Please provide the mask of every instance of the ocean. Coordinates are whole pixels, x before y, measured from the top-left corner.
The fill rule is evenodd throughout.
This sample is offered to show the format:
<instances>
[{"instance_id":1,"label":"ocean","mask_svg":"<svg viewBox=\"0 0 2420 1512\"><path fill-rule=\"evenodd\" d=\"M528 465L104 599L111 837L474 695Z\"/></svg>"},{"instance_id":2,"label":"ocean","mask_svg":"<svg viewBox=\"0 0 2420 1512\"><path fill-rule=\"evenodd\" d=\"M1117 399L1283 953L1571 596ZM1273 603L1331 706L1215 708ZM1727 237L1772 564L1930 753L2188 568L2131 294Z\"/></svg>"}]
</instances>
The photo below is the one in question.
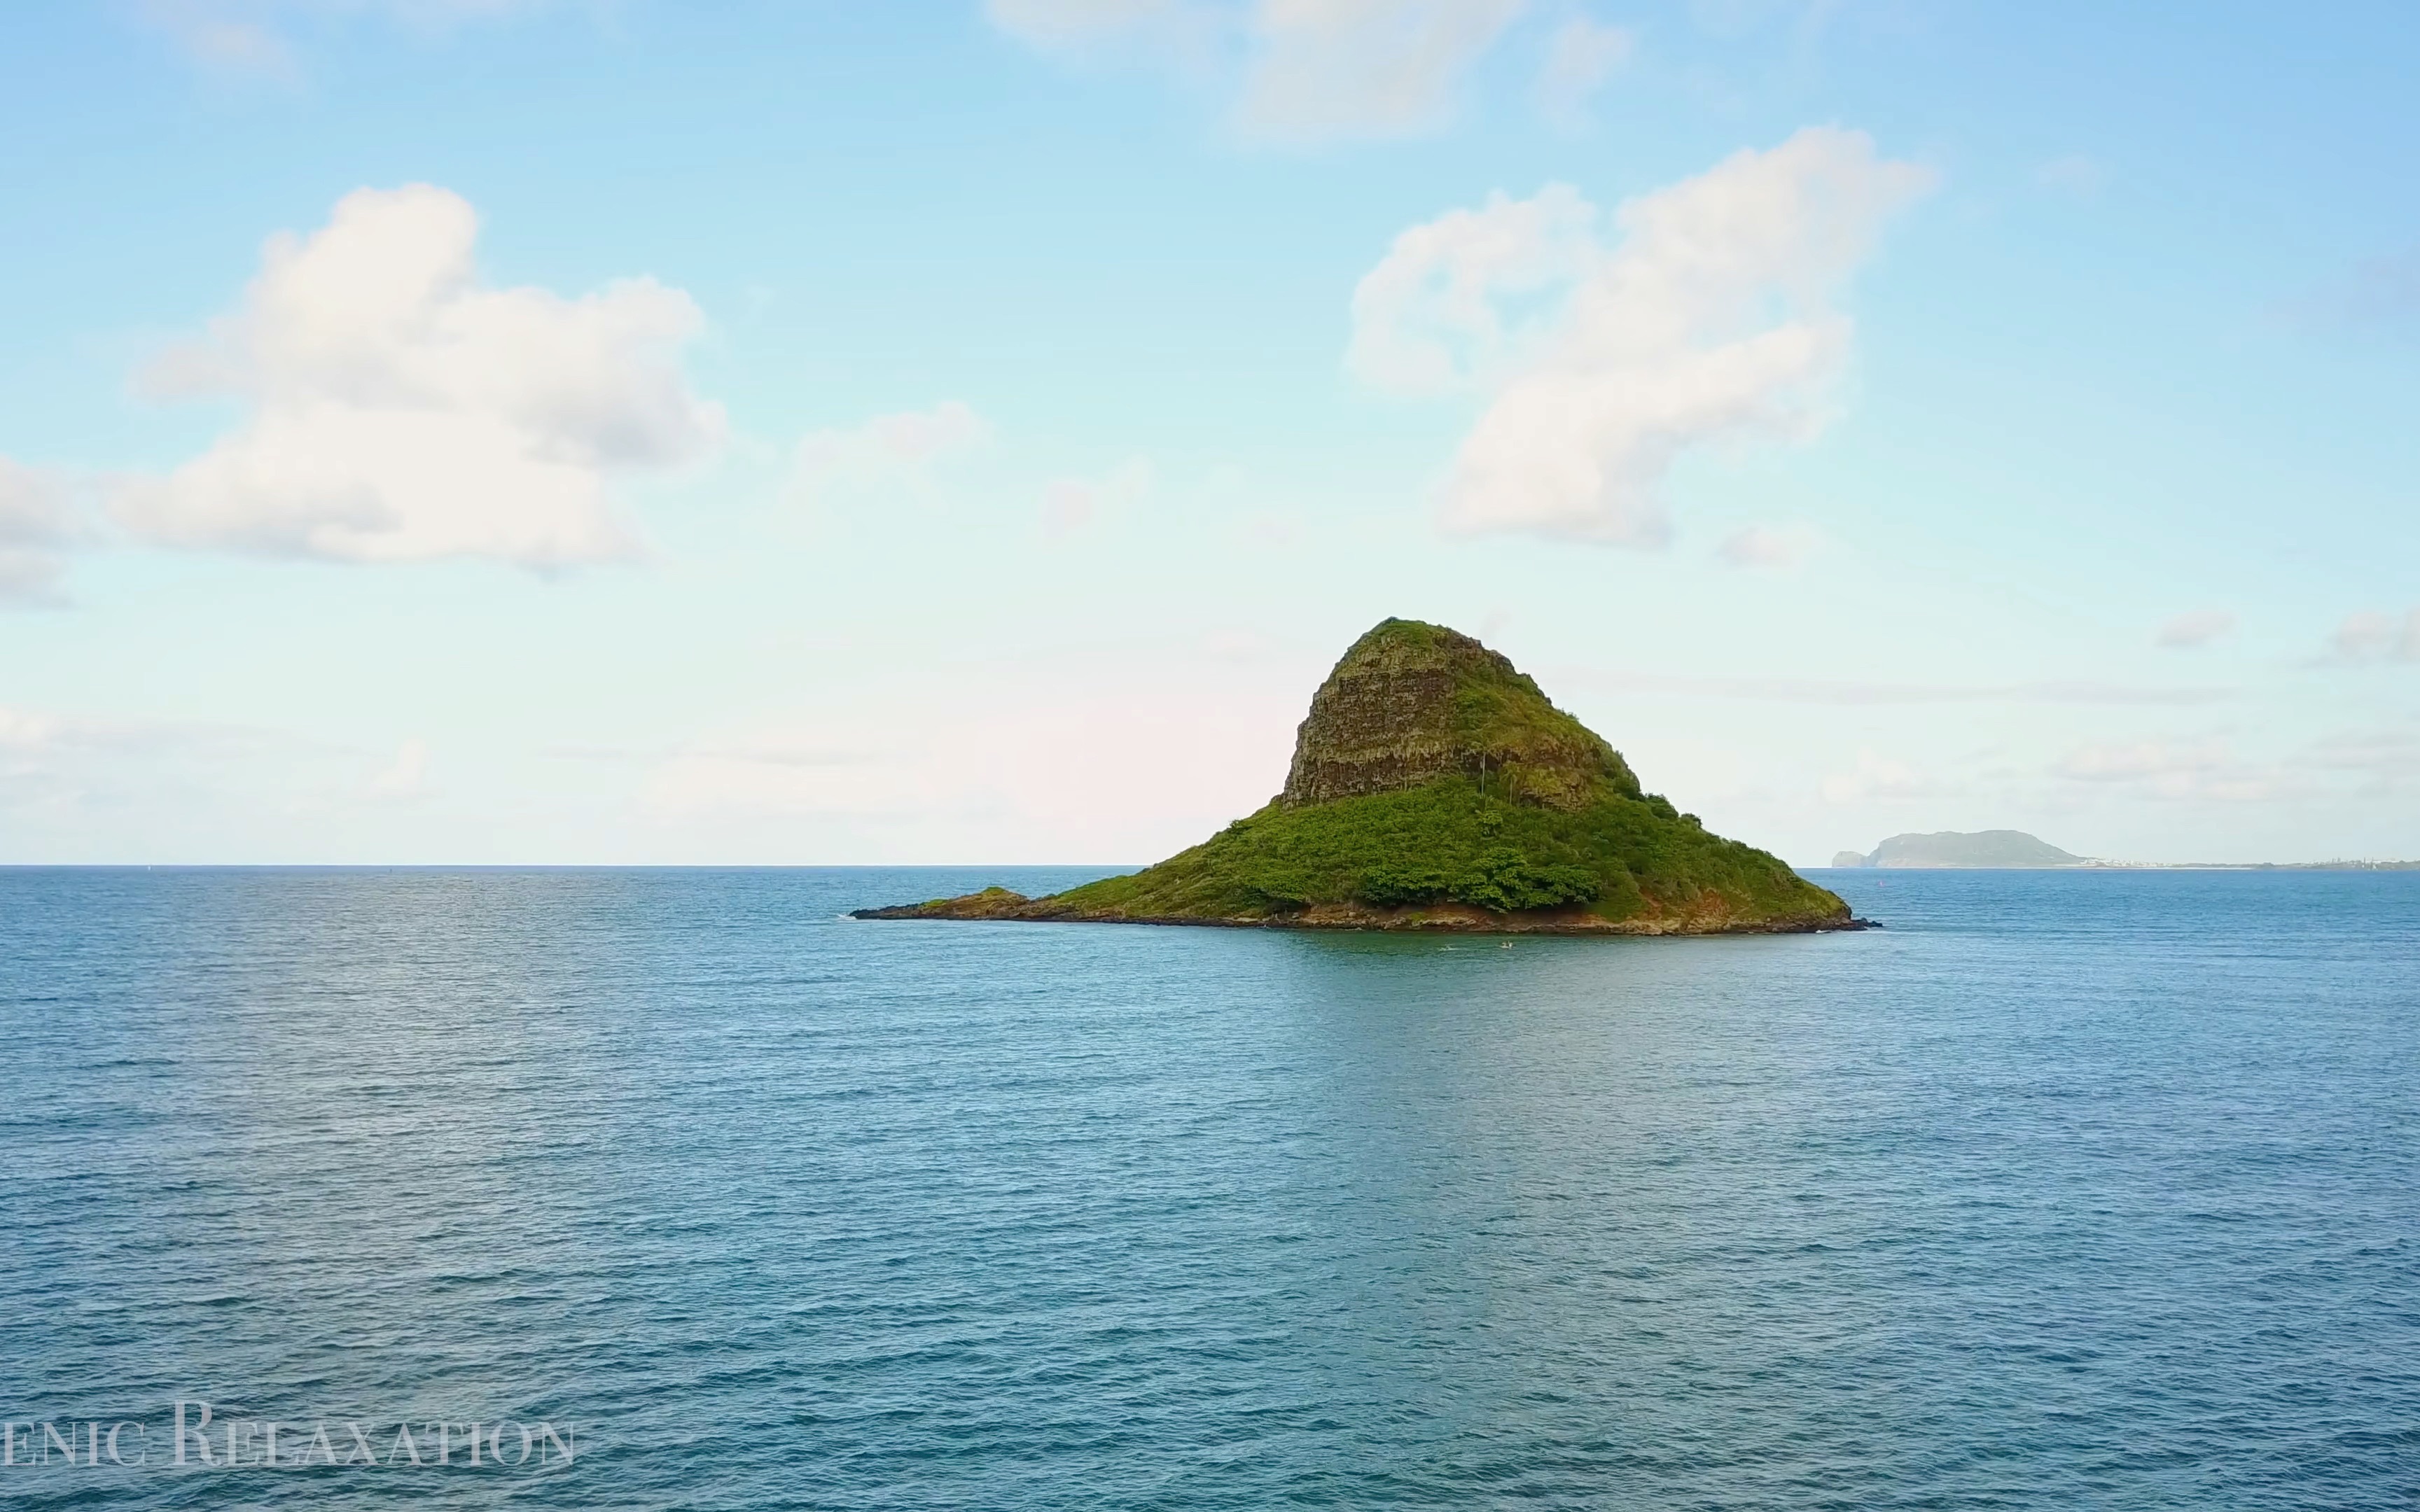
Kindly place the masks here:
<instances>
[{"instance_id":1,"label":"ocean","mask_svg":"<svg viewBox=\"0 0 2420 1512\"><path fill-rule=\"evenodd\" d=\"M0 870L0 1413L9 1424L0 1501L23 1507L1479 1508L2410 1508L2420 1496L2420 873L1813 872L1885 930L1807 936L1657 940L1421 938L1113 926L845 921L845 910L1001 885L1043 892L1097 871L930 870Z\"/></svg>"}]
</instances>

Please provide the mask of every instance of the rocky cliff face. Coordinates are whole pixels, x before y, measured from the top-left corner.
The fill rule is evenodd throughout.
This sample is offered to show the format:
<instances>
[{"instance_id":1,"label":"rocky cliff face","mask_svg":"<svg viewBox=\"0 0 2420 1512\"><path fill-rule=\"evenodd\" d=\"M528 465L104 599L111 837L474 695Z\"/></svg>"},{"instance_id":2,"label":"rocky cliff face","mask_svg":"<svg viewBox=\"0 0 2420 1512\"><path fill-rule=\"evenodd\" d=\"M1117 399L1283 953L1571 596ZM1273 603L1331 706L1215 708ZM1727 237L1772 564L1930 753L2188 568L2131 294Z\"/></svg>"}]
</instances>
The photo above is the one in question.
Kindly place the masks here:
<instances>
[{"instance_id":1,"label":"rocky cliff face","mask_svg":"<svg viewBox=\"0 0 2420 1512\"><path fill-rule=\"evenodd\" d=\"M1441 626L1390 618L1355 642L1315 693L1302 725L1280 802L1295 807L1416 788L1443 776L1467 776L1490 795L1567 811L1582 810L1607 791L1637 797L1639 785L1620 754L1576 720L1556 709L1530 679L1475 640Z\"/></svg>"}]
</instances>

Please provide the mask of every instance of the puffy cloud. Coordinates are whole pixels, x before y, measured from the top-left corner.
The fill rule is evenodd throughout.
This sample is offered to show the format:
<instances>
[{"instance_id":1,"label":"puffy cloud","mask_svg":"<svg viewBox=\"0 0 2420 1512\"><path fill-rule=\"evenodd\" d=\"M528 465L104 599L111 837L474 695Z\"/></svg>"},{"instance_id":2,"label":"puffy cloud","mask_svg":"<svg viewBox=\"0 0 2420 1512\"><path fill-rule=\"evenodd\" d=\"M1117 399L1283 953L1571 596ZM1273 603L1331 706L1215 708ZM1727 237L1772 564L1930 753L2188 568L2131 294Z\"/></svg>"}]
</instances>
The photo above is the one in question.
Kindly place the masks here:
<instances>
[{"instance_id":1,"label":"puffy cloud","mask_svg":"<svg viewBox=\"0 0 2420 1512\"><path fill-rule=\"evenodd\" d=\"M1752 525L1733 532L1721 543L1717 552L1726 563L1737 567L1788 569L1798 565L1821 544L1818 532L1804 525Z\"/></svg>"},{"instance_id":2,"label":"puffy cloud","mask_svg":"<svg viewBox=\"0 0 2420 1512\"><path fill-rule=\"evenodd\" d=\"M1572 123L1582 118L1589 101L1612 73L1629 60L1636 47L1636 36L1626 28L1600 23L1585 16L1573 16L1553 33L1536 86L1538 106L1550 119Z\"/></svg>"},{"instance_id":3,"label":"puffy cloud","mask_svg":"<svg viewBox=\"0 0 2420 1512\"><path fill-rule=\"evenodd\" d=\"M1570 189L1553 185L1528 202L1501 198L1405 231L1356 290L1350 367L1364 378L1392 389L1478 388L1490 401L1464 442L1442 492L1444 521L1455 531L1522 531L1558 538L1638 546L1661 545L1669 532L1658 486L1681 454L1714 441L1804 440L1822 428L1851 348L1852 324L1834 302L1891 214L1931 187L1928 169L1881 159L1864 132L1810 127L1768 151L1742 151L1703 174L1621 205L1609 245L1595 231L1595 212ZM1508 304L1538 311L1524 320L1507 313Z\"/></svg>"},{"instance_id":4,"label":"puffy cloud","mask_svg":"<svg viewBox=\"0 0 2420 1512\"><path fill-rule=\"evenodd\" d=\"M2155 636L2155 643L2160 647L2171 649L2193 649L2208 645L2231 631L2236 624L2236 617L2231 611L2214 609L2190 611L2174 616L2162 625Z\"/></svg>"},{"instance_id":5,"label":"puffy cloud","mask_svg":"<svg viewBox=\"0 0 2420 1512\"><path fill-rule=\"evenodd\" d=\"M543 568L632 556L638 542L609 499L611 478L678 466L710 453L724 429L721 409L692 391L679 362L702 317L687 294L646 278L624 279L574 300L536 287L492 288L480 284L473 262L478 218L467 201L442 189L420 185L347 194L325 226L307 238L273 237L240 310L213 324L205 341L162 354L144 378L162 396L235 393L250 411L209 451L166 476L131 484L115 503L118 519L135 532L167 544L362 562L486 557Z\"/></svg>"},{"instance_id":6,"label":"puffy cloud","mask_svg":"<svg viewBox=\"0 0 2420 1512\"><path fill-rule=\"evenodd\" d=\"M72 522L63 489L51 478L0 455L0 603L40 601L51 597L63 568L62 552L72 532Z\"/></svg>"},{"instance_id":7,"label":"puffy cloud","mask_svg":"<svg viewBox=\"0 0 2420 1512\"><path fill-rule=\"evenodd\" d=\"M1477 210L1456 210L1398 234L1387 257L1359 281L1352 300L1353 330L1345 364L1354 377L1373 387L1411 394L1452 392L1505 382L1536 359L1558 332L1560 312L1551 305L1526 315L1503 309L1506 301L1534 302L1545 291L1568 287L1591 270L1602 255L1596 234L1597 210L1568 186L1550 185L1530 200L1516 201L1496 193Z\"/></svg>"},{"instance_id":8,"label":"puffy cloud","mask_svg":"<svg viewBox=\"0 0 2420 1512\"><path fill-rule=\"evenodd\" d=\"M787 493L794 501L810 504L838 490L927 484L938 461L987 441L993 433L989 423L961 401L944 401L931 409L879 415L854 427L816 429L801 439L794 455Z\"/></svg>"},{"instance_id":9,"label":"puffy cloud","mask_svg":"<svg viewBox=\"0 0 2420 1512\"><path fill-rule=\"evenodd\" d=\"M1118 48L1172 57L1192 65L1223 61L1235 84L1234 123L1249 138L1295 144L1415 135L1436 130L1451 116L1464 77L1528 8L1528 0L985 0L985 14L998 28L1047 52L1085 53ZM1569 68L1610 67L1578 55Z\"/></svg>"},{"instance_id":10,"label":"puffy cloud","mask_svg":"<svg viewBox=\"0 0 2420 1512\"><path fill-rule=\"evenodd\" d=\"M2399 618L2379 611L2362 611L2349 615L2331 638L2331 650L2338 660L2360 662L2383 660L2420 661L2420 608L2413 608Z\"/></svg>"}]
</instances>

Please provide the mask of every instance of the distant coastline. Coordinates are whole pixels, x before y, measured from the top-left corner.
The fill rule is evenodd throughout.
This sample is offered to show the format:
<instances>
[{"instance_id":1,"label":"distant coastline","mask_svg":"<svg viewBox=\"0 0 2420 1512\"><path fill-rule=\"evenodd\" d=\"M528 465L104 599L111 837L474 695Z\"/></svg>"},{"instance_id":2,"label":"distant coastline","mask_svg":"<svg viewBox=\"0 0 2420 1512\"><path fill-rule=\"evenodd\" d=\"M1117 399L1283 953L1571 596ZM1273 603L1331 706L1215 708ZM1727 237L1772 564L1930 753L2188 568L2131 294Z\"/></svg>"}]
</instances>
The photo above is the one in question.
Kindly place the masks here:
<instances>
[{"instance_id":1,"label":"distant coastline","mask_svg":"<svg viewBox=\"0 0 2420 1512\"><path fill-rule=\"evenodd\" d=\"M2025 832L2003 829L1975 832L1906 833L1885 840L1870 853L1841 851L1835 856L1828 870L2123 870L2254 871L2420 871L2420 860L2340 858L2307 862L2134 862L2086 856L2065 851Z\"/></svg>"},{"instance_id":2,"label":"distant coastline","mask_svg":"<svg viewBox=\"0 0 2420 1512\"><path fill-rule=\"evenodd\" d=\"M2282 871L2420 871L2420 860L2343 859L2308 862L2194 862L2171 863L2095 860L2084 861L2079 869L2101 870Z\"/></svg>"}]
</instances>

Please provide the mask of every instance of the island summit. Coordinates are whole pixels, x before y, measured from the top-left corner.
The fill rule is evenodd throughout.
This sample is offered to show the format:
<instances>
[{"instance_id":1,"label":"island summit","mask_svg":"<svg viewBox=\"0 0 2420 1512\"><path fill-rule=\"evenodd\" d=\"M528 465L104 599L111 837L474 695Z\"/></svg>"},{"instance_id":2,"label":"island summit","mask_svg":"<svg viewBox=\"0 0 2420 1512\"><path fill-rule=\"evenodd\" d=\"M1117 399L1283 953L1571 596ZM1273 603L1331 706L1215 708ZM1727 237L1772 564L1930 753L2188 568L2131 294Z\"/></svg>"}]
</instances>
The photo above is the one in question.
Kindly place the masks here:
<instances>
[{"instance_id":1,"label":"island summit","mask_svg":"<svg viewBox=\"0 0 2420 1512\"><path fill-rule=\"evenodd\" d=\"M1864 927L1839 897L1807 881L1773 855L1717 836L1641 786L1620 752L1553 703L1502 656L1445 626L1388 618L1356 641L1313 696L1281 795L1205 841L1145 870L1033 899L997 887L961 897L855 912L855 918L985 919L1544 933L1679 934L1804 932Z\"/></svg>"}]
</instances>

